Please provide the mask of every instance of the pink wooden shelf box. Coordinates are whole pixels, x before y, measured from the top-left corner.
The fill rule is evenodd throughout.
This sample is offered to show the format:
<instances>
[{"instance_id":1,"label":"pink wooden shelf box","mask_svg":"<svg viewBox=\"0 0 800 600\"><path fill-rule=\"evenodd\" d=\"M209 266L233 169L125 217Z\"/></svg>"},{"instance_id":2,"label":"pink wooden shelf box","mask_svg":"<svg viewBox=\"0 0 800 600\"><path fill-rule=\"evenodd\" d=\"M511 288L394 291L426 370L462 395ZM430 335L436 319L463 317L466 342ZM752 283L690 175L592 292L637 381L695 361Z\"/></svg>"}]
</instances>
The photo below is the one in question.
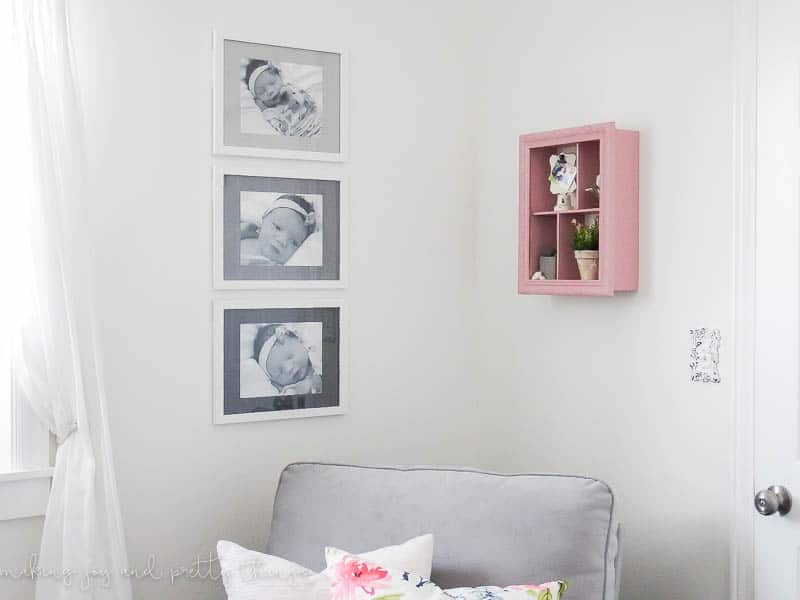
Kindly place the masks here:
<instances>
[{"instance_id":1,"label":"pink wooden shelf box","mask_svg":"<svg viewBox=\"0 0 800 600\"><path fill-rule=\"evenodd\" d=\"M638 242L639 132L617 129L614 122L521 135L519 145L520 173L519 202L519 247L518 290L520 294L582 295L612 295L616 292L637 290L638 284ZM568 153L577 155L577 174L576 209L555 212L556 196L550 192L550 155ZM584 224L595 218L599 219L599 259L598 280L581 280L572 245L574 229L573 219ZM549 249L556 249L556 279L532 280L533 274L539 270L539 257ZM587 190L600 174L600 195Z\"/></svg>"}]
</instances>

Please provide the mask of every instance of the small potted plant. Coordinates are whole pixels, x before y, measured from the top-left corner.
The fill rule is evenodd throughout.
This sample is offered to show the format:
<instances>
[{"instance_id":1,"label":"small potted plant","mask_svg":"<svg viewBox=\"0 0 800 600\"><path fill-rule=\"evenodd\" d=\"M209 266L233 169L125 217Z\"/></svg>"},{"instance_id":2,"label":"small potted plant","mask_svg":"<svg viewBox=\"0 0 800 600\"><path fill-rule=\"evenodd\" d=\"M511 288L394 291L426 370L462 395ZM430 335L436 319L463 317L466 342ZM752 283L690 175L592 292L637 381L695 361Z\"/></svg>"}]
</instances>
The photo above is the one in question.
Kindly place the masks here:
<instances>
[{"instance_id":1,"label":"small potted plant","mask_svg":"<svg viewBox=\"0 0 800 600\"><path fill-rule=\"evenodd\" d=\"M581 280L598 280L599 241L599 225L597 219L589 225L579 224L575 218L571 221L575 227L575 231L573 241L573 247L578 265Z\"/></svg>"},{"instance_id":2,"label":"small potted plant","mask_svg":"<svg viewBox=\"0 0 800 600\"><path fill-rule=\"evenodd\" d=\"M556 248L545 248L539 256L539 270L545 279L556 280Z\"/></svg>"}]
</instances>

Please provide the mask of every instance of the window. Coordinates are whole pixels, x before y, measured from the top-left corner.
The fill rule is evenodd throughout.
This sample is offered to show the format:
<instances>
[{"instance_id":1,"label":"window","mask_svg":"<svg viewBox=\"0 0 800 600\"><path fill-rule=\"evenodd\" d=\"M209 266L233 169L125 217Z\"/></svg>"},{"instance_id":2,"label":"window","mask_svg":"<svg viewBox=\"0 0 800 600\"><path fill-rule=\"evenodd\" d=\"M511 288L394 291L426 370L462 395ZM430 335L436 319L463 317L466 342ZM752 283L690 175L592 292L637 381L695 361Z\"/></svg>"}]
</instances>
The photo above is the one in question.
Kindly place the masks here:
<instances>
[{"instance_id":1,"label":"window","mask_svg":"<svg viewBox=\"0 0 800 600\"><path fill-rule=\"evenodd\" d=\"M3 133L0 148L0 164L4 166L3 188L0 192L0 276L2 283L0 298L0 520L43 514L49 489L50 441L49 433L27 404L14 393L12 362L20 323L32 304L29 294L31 271L30 234L32 230L30 221L31 191L28 182L32 181L33 165L30 124L25 116L28 110L25 66L12 36L13 16L11 2L0 2L0 71L12 82L0 96L0 129Z\"/></svg>"},{"instance_id":2,"label":"window","mask_svg":"<svg viewBox=\"0 0 800 600\"><path fill-rule=\"evenodd\" d=\"M14 394L14 390L11 366L11 346L4 331L0 331L0 396L0 472L0 520L23 518L43 515L46 509L52 471L50 467L50 434L26 402ZM7 317L0 321L6 329L10 321Z\"/></svg>"},{"instance_id":3,"label":"window","mask_svg":"<svg viewBox=\"0 0 800 600\"><path fill-rule=\"evenodd\" d=\"M10 361L6 350L0 352L0 362L3 366L2 373L0 376L0 387L3 391L0 395L0 412L3 416L0 419L0 473L11 471L13 462L11 453L12 443L11 435L13 415L11 411L10 392L10 367Z\"/></svg>"},{"instance_id":4,"label":"window","mask_svg":"<svg viewBox=\"0 0 800 600\"><path fill-rule=\"evenodd\" d=\"M5 319L0 319L4 329L0 331L0 412L0 470L0 474L15 473L15 478L19 480L21 472L39 472L49 467L49 432L24 400L15 395L11 361L12 346L8 341L11 337L10 327L14 325L12 315L7 315Z\"/></svg>"}]
</instances>

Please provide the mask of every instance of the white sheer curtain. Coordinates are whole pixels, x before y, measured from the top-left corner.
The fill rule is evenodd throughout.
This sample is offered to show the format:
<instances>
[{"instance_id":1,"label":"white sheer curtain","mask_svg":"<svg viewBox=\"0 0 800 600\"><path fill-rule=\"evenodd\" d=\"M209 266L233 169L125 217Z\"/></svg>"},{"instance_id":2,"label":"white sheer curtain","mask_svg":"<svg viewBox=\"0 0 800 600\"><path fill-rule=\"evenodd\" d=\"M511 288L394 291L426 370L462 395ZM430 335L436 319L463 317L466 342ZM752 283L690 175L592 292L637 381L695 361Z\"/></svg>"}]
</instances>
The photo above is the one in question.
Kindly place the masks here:
<instances>
[{"instance_id":1,"label":"white sheer curtain","mask_svg":"<svg viewBox=\"0 0 800 600\"><path fill-rule=\"evenodd\" d=\"M85 224L87 185L83 133L65 0L12 0L18 53L14 63L17 77L13 80L6 71L3 95L12 95L12 106L3 110L4 126L13 127L28 140L6 140L18 165L16 195L3 201L16 203L16 221L7 227L14 240L19 261L10 286L15 322L20 322L14 374L19 390L58 439L54 478L45 520L36 587L36 600L112 599L127 600L131 597L130 580L121 573L127 564L109 437L103 383L93 321L89 233Z\"/></svg>"}]
</instances>

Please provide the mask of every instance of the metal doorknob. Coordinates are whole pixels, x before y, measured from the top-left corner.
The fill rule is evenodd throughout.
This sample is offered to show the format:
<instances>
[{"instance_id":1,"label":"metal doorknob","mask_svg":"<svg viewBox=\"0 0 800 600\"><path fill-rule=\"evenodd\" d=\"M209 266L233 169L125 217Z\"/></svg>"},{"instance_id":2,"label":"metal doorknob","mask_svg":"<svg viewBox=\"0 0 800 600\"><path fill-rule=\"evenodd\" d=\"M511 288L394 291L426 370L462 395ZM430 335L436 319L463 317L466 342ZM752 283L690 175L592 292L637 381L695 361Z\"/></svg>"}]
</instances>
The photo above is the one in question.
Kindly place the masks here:
<instances>
[{"instance_id":1,"label":"metal doorknob","mask_svg":"<svg viewBox=\"0 0 800 600\"><path fill-rule=\"evenodd\" d=\"M790 512L792 505L792 499L789 490L782 486L774 485L760 491L756 495L754 501L756 510L763 516L768 516L777 512L779 515L784 516Z\"/></svg>"}]
</instances>

